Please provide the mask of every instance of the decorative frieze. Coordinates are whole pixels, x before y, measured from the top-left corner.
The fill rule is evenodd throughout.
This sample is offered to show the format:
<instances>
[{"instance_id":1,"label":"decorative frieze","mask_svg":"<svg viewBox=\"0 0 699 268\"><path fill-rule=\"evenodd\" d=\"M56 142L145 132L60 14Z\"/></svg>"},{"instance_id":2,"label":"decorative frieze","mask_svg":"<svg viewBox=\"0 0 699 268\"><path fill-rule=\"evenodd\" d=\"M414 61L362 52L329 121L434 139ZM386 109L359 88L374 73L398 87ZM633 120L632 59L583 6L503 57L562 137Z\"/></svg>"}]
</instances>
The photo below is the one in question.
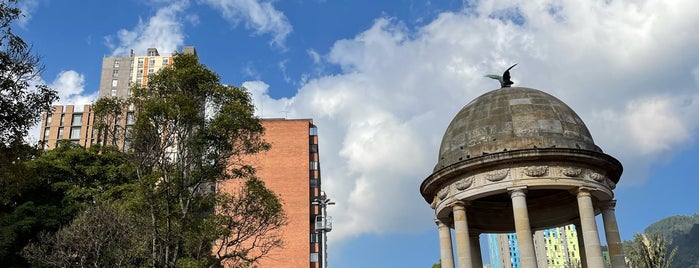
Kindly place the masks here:
<instances>
[{"instance_id":1,"label":"decorative frieze","mask_svg":"<svg viewBox=\"0 0 699 268\"><path fill-rule=\"evenodd\" d=\"M456 189L460 190L464 190L468 188L472 185L473 181L473 178L471 177L467 177L469 178L463 178L457 181L454 185L455 185Z\"/></svg>"},{"instance_id":2,"label":"decorative frieze","mask_svg":"<svg viewBox=\"0 0 699 268\"><path fill-rule=\"evenodd\" d=\"M569 177L577 177L582 173L582 169L578 168L566 167L568 168L562 168L561 173L566 176Z\"/></svg>"},{"instance_id":3,"label":"decorative frieze","mask_svg":"<svg viewBox=\"0 0 699 268\"><path fill-rule=\"evenodd\" d=\"M437 196L441 199L442 199L446 198L449 193L449 185L446 186L438 191Z\"/></svg>"},{"instance_id":4,"label":"decorative frieze","mask_svg":"<svg viewBox=\"0 0 699 268\"><path fill-rule=\"evenodd\" d=\"M597 182L601 182L606 178L603 175L595 172L591 172L589 175L589 178Z\"/></svg>"},{"instance_id":5,"label":"decorative frieze","mask_svg":"<svg viewBox=\"0 0 699 268\"><path fill-rule=\"evenodd\" d=\"M490 171L484 175L485 179L489 181L494 182L502 180L507 177L508 173L509 173L509 169L502 169L500 170Z\"/></svg>"},{"instance_id":6,"label":"decorative frieze","mask_svg":"<svg viewBox=\"0 0 699 268\"><path fill-rule=\"evenodd\" d=\"M523 170L523 173L528 176L531 177L540 177L545 175L548 170L548 166L533 166L529 167L525 167Z\"/></svg>"}]
</instances>

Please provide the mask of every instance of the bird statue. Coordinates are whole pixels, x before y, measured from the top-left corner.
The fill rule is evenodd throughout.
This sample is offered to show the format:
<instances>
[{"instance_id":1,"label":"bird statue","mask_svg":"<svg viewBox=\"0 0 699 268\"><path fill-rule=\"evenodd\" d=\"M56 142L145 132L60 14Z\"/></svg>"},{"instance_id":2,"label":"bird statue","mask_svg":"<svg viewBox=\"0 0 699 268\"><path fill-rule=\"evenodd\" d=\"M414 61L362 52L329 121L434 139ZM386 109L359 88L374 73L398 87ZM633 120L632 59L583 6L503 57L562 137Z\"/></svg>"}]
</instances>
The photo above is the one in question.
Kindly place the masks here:
<instances>
[{"instance_id":1,"label":"bird statue","mask_svg":"<svg viewBox=\"0 0 699 268\"><path fill-rule=\"evenodd\" d=\"M485 77L491 78L499 81L501 85L501 88L510 87L510 86L515 83L511 80L510 71L509 73L510 69L511 69L517 65L518 64L514 64L507 69L502 76L490 74L491 75L485 75Z\"/></svg>"}]
</instances>

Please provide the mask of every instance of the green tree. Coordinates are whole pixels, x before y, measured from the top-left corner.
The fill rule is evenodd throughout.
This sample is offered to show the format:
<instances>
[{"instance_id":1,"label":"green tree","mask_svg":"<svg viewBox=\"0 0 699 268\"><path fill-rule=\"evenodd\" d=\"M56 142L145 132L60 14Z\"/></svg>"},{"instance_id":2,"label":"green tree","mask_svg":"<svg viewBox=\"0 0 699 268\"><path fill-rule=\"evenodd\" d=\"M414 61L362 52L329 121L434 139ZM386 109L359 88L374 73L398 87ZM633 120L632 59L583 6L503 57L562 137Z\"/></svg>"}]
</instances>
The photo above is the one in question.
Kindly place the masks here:
<instances>
[{"instance_id":1,"label":"green tree","mask_svg":"<svg viewBox=\"0 0 699 268\"><path fill-rule=\"evenodd\" d=\"M0 262L5 266L23 266L27 263L16 253L41 229L59 227L62 218L61 208L56 206L56 202L62 197L39 178L32 176L32 170L26 163L41 154L33 146L27 145L24 140L30 128L37 123L42 112L47 111L57 98L57 93L41 83L32 88L30 82L38 78L43 67L40 63L40 58L31 52L31 47L12 31L13 22L22 16L20 9L16 7L18 0L0 1L0 201Z\"/></svg>"},{"instance_id":2,"label":"green tree","mask_svg":"<svg viewBox=\"0 0 699 268\"><path fill-rule=\"evenodd\" d=\"M250 95L243 89L231 86L222 85L218 75L199 63L195 55L176 54L172 65L149 77L147 87L134 87L132 100L137 117L132 136L134 161L140 186L139 193L143 207L141 209L149 220L151 265L155 267L175 267L184 263L193 263L211 261L211 247L219 231L211 229L222 227L208 224L213 221L215 206L227 206L216 201L221 200L215 191L216 183L230 179L251 177L255 171L242 160L245 156L267 150L269 145L260 138L264 130L255 114ZM280 208L271 215L282 214ZM277 209L277 205L261 209ZM269 224L278 224L275 220Z\"/></svg>"},{"instance_id":3,"label":"green tree","mask_svg":"<svg viewBox=\"0 0 699 268\"><path fill-rule=\"evenodd\" d=\"M34 88L30 90L30 82L37 79L43 69L39 57L31 52L31 47L12 31L12 23L22 15L20 9L15 6L19 0L5 0L0 2L0 127L0 146L6 147L16 143L22 143L30 127L38 122L42 113L50 108L51 103L57 99L57 93L41 83Z\"/></svg>"},{"instance_id":4,"label":"green tree","mask_svg":"<svg viewBox=\"0 0 699 268\"><path fill-rule=\"evenodd\" d=\"M104 146L111 146L118 147L120 142L125 141L126 130L126 126L120 122L125 115L124 111L128 104L126 100L114 97L110 98L99 98L92 107L95 115L95 120L93 126L97 133L97 137L98 143Z\"/></svg>"},{"instance_id":5,"label":"green tree","mask_svg":"<svg viewBox=\"0 0 699 268\"><path fill-rule=\"evenodd\" d=\"M636 268L669 268L677 251L677 246L668 252L670 242L658 234L640 234L636 233L632 243L628 249L627 256L629 258L630 266Z\"/></svg>"},{"instance_id":6,"label":"green tree","mask_svg":"<svg viewBox=\"0 0 699 268\"><path fill-rule=\"evenodd\" d=\"M147 235L145 230L137 227L145 224L142 219L116 206L105 203L90 205L73 220L70 225L66 225L53 234L43 232L36 241L24 248L21 254L36 266L63 267L134 267L143 266L148 263Z\"/></svg>"},{"instance_id":7,"label":"green tree","mask_svg":"<svg viewBox=\"0 0 699 268\"><path fill-rule=\"evenodd\" d=\"M219 196L217 212L214 216L213 225L218 227L216 238L218 238L214 247L214 251L219 264L225 263L228 267L250 267L272 250L283 246L284 242L281 236L280 228L287 223L287 219L283 212L282 206L277 196L271 191L265 187L264 182L256 178L249 178L235 195L223 194Z\"/></svg>"},{"instance_id":8,"label":"green tree","mask_svg":"<svg viewBox=\"0 0 699 268\"><path fill-rule=\"evenodd\" d=\"M55 149L41 154L36 148L28 145L24 148L25 155L15 166L14 176L6 177L0 186L0 193L2 197L0 220L0 263L13 267L28 266L27 260L18 254L31 240L35 240L40 233L45 233L42 237L47 237L61 227L70 223L73 218L89 204L97 202L126 199L135 187L135 177L130 158L113 148L96 146L88 149L64 140Z\"/></svg>"}]
</instances>

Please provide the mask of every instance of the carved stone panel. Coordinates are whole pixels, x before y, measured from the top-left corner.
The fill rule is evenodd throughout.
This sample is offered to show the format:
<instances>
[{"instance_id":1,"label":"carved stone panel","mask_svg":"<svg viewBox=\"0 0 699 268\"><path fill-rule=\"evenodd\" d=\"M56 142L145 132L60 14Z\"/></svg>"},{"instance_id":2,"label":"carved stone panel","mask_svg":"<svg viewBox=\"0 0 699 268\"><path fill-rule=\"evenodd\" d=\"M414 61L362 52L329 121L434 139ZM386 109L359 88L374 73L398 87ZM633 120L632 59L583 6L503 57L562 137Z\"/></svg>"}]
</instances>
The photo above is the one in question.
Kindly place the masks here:
<instances>
[{"instance_id":1,"label":"carved stone panel","mask_svg":"<svg viewBox=\"0 0 699 268\"><path fill-rule=\"evenodd\" d=\"M464 190L470 187L473 182L473 178L471 177L467 177L469 178L463 178L454 183L456 189L460 190Z\"/></svg>"},{"instance_id":2,"label":"carved stone panel","mask_svg":"<svg viewBox=\"0 0 699 268\"><path fill-rule=\"evenodd\" d=\"M531 177L539 177L543 176L547 173L548 169L548 166L532 166L530 167L526 167L523 169L523 173L528 176Z\"/></svg>"},{"instance_id":3,"label":"carved stone panel","mask_svg":"<svg viewBox=\"0 0 699 268\"><path fill-rule=\"evenodd\" d=\"M437 196L441 199L442 199L446 198L449 193L449 185L447 185L447 186L443 188L438 191Z\"/></svg>"},{"instance_id":4,"label":"carved stone panel","mask_svg":"<svg viewBox=\"0 0 699 268\"><path fill-rule=\"evenodd\" d=\"M595 172L591 172L589 175L589 178L597 182L601 182L606 178L603 175Z\"/></svg>"},{"instance_id":5,"label":"carved stone panel","mask_svg":"<svg viewBox=\"0 0 699 268\"><path fill-rule=\"evenodd\" d=\"M582 169L578 168L566 167L567 168L562 168L561 173L566 176L569 177L577 177L582 173Z\"/></svg>"},{"instance_id":6,"label":"carved stone panel","mask_svg":"<svg viewBox=\"0 0 699 268\"><path fill-rule=\"evenodd\" d=\"M494 182L502 180L507 177L508 173L509 173L509 169L504 169L500 170L490 171L483 176L489 181Z\"/></svg>"}]
</instances>

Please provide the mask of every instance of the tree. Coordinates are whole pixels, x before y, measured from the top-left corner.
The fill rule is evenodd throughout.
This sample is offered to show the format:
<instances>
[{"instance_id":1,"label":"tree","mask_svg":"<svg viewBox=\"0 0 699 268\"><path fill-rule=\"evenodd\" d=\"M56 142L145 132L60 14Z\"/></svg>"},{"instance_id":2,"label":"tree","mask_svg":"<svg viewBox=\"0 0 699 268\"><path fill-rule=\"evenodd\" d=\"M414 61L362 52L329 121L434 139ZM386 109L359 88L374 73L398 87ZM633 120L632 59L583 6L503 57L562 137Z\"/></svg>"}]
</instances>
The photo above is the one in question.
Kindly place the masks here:
<instances>
[{"instance_id":1,"label":"tree","mask_svg":"<svg viewBox=\"0 0 699 268\"><path fill-rule=\"evenodd\" d=\"M126 100L114 97L110 98L99 98L92 107L95 115L94 128L97 132L98 143L104 146L111 146L118 147L120 142L125 141L126 129L125 124L120 124L124 115L124 111L128 104Z\"/></svg>"},{"instance_id":2,"label":"tree","mask_svg":"<svg viewBox=\"0 0 699 268\"><path fill-rule=\"evenodd\" d=\"M275 248L282 247L284 242L281 236L280 229L285 224L287 219L283 212L281 204L277 196L271 191L265 187L263 182L255 178L249 178L244 184L236 195L221 195L218 204L214 225L219 227L218 240L213 248L220 265L224 262L227 266L238 267L249 267L266 255Z\"/></svg>"},{"instance_id":3,"label":"tree","mask_svg":"<svg viewBox=\"0 0 699 268\"><path fill-rule=\"evenodd\" d=\"M27 260L18 254L32 240L36 240L39 233L44 233L43 237L48 237L63 226L70 223L87 204L125 199L134 188L135 175L129 157L114 148L95 146L88 149L64 140L53 150L41 153L35 147L26 145L24 149L25 157L20 158L15 166L14 176L5 177L0 183L0 235L0 263L12 267L28 266Z\"/></svg>"},{"instance_id":4,"label":"tree","mask_svg":"<svg viewBox=\"0 0 699 268\"><path fill-rule=\"evenodd\" d=\"M627 256L630 262L630 266L636 268L669 268L677 251L677 246L668 252L670 242L658 234L634 234L634 239L628 250Z\"/></svg>"},{"instance_id":5,"label":"tree","mask_svg":"<svg viewBox=\"0 0 699 268\"><path fill-rule=\"evenodd\" d=\"M31 52L31 47L12 31L12 23L21 16L21 10L16 7L17 0L0 1L0 204L0 262L5 266L23 266L27 263L16 253L42 228L57 228L62 218L61 207L56 206L56 201L61 199L61 195L49 187L39 178L32 176L27 162L41 155L39 151L24 142L24 138L32 126L37 123L42 112L49 110L51 103L57 99L57 93L41 83L31 90L30 82L38 78L43 67L40 63L40 58Z\"/></svg>"},{"instance_id":6,"label":"tree","mask_svg":"<svg viewBox=\"0 0 699 268\"><path fill-rule=\"evenodd\" d=\"M43 84L37 85L34 90L30 90L30 82L38 78L43 68L37 55L32 54L31 47L12 31L12 23L21 16L21 10L15 6L18 0L6 0L0 2L0 127L0 146L5 147L15 143L23 143L29 128L38 122L42 113L49 110L51 103L57 99L57 93Z\"/></svg>"},{"instance_id":7,"label":"tree","mask_svg":"<svg viewBox=\"0 0 699 268\"><path fill-rule=\"evenodd\" d=\"M216 206L227 207L221 201L214 189L216 183L230 179L251 177L255 171L242 160L245 156L267 150L269 145L260 138L264 130L258 118L254 116L250 96L244 89L222 85L218 75L199 63L195 55L175 54L172 66L164 68L149 77L146 87L134 87L132 101L137 117L132 133L133 156L139 183L139 193L142 203L141 210L149 220L151 265L155 267L176 267L180 259L190 262L204 262L211 258L211 247L219 231L210 229ZM277 209L276 205L261 209ZM283 212L273 213L264 215L275 215ZM269 224L279 224L277 220Z\"/></svg>"},{"instance_id":8,"label":"tree","mask_svg":"<svg viewBox=\"0 0 699 268\"><path fill-rule=\"evenodd\" d=\"M141 219L113 205L103 203L90 206L76 217L71 224L63 227L54 234L43 232L36 241L32 243L23 250L22 255L34 265L38 266L61 267L136 267L145 265L148 261L146 231L137 227L145 224Z\"/></svg>"}]
</instances>

